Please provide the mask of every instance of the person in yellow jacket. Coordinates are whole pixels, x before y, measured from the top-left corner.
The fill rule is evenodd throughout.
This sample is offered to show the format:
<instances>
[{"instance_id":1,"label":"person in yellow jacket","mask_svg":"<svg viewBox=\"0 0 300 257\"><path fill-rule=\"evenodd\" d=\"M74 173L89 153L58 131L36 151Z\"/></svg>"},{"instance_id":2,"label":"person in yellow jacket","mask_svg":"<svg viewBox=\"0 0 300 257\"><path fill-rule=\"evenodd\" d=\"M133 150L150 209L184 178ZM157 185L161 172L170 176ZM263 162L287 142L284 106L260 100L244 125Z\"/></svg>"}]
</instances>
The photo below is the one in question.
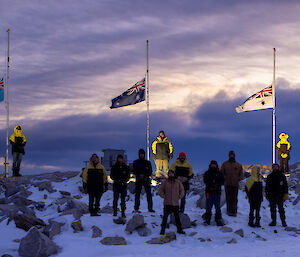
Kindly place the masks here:
<instances>
[{"instance_id":1,"label":"person in yellow jacket","mask_svg":"<svg viewBox=\"0 0 300 257\"><path fill-rule=\"evenodd\" d=\"M289 172L289 164L288 164L290 157L291 145L287 140L289 136L285 133L281 133L279 137L281 139L277 144L278 158L280 162L280 169L281 171L286 173Z\"/></svg>"},{"instance_id":2,"label":"person in yellow jacket","mask_svg":"<svg viewBox=\"0 0 300 257\"><path fill-rule=\"evenodd\" d=\"M179 211L183 213L184 213L186 200L186 196L187 192L189 189L189 181L193 176L194 175L192 165L187 161L187 157L185 153L181 152L178 157L172 165L171 164L170 170L173 171L177 179L181 181L184 187L184 191L185 191L184 195L180 202L180 207Z\"/></svg>"},{"instance_id":3,"label":"person in yellow jacket","mask_svg":"<svg viewBox=\"0 0 300 257\"><path fill-rule=\"evenodd\" d=\"M162 175L163 175L162 170L163 168L164 170L164 175L166 178L168 173L169 167L169 162L173 157L173 147L171 143L165 135L164 131L159 131L159 135L155 141L153 142L152 147L153 158L155 162L156 168L156 172L155 174L157 179L161 179Z\"/></svg>"},{"instance_id":4,"label":"person in yellow jacket","mask_svg":"<svg viewBox=\"0 0 300 257\"><path fill-rule=\"evenodd\" d=\"M107 173L104 167L100 162L100 158L94 153L89 160L89 164L88 165L84 170L82 176L84 189L88 191L87 192L89 196L89 207L90 215L93 216L99 216L100 201L103 193L107 191L108 187Z\"/></svg>"},{"instance_id":5,"label":"person in yellow jacket","mask_svg":"<svg viewBox=\"0 0 300 257\"><path fill-rule=\"evenodd\" d=\"M13 176L21 176L20 171L20 167L22 160L22 158L25 153L24 146L25 148L26 143L26 139L24 135L22 133L22 128L20 125L16 125L14 128L14 132L10 137L10 139L9 139L12 146L13 164L12 170L13 174Z\"/></svg>"}]
</instances>

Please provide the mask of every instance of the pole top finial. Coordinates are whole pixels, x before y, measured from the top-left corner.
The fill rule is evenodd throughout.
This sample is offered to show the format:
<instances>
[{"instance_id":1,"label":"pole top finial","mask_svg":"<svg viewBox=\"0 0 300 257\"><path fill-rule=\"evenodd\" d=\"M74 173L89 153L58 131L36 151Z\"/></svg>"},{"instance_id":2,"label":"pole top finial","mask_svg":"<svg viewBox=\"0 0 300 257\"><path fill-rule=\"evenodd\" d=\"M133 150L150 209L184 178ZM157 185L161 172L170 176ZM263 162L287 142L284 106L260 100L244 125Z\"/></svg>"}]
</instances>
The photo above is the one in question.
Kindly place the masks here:
<instances>
[{"instance_id":1,"label":"pole top finial","mask_svg":"<svg viewBox=\"0 0 300 257\"><path fill-rule=\"evenodd\" d=\"M8 28L6 32L10 32L10 28L9 30Z\"/></svg>"},{"instance_id":2,"label":"pole top finial","mask_svg":"<svg viewBox=\"0 0 300 257\"><path fill-rule=\"evenodd\" d=\"M273 49L274 53L276 50L274 47Z\"/></svg>"}]
</instances>

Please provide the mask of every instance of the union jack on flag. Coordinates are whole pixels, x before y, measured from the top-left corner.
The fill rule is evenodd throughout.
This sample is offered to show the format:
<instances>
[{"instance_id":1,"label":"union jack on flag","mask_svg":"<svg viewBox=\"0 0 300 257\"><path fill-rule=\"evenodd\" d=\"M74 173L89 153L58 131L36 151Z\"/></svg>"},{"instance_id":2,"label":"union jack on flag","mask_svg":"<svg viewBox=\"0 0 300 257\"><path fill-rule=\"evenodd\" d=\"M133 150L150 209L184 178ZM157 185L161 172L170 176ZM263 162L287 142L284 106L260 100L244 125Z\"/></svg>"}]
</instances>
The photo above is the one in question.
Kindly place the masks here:
<instances>
[{"instance_id":1,"label":"union jack on flag","mask_svg":"<svg viewBox=\"0 0 300 257\"><path fill-rule=\"evenodd\" d=\"M135 92L137 93L141 91L141 90L145 90L145 78L142 79L142 80L138 82L133 86L129 89L128 90L127 96L128 95L130 95L134 93Z\"/></svg>"},{"instance_id":2,"label":"union jack on flag","mask_svg":"<svg viewBox=\"0 0 300 257\"><path fill-rule=\"evenodd\" d=\"M4 78L1 78L0 81L0 102L4 101Z\"/></svg>"},{"instance_id":3,"label":"union jack on flag","mask_svg":"<svg viewBox=\"0 0 300 257\"><path fill-rule=\"evenodd\" d=\"M143 79L139 81L127 90L120 95L116 97L111 100L112 102L111 109L123 107L124 106L133 105L143 101L145 101L145 90L146 92L145 78L143 78Z\"/></svg>"},{"instance_id":4,"label":"union jack on flag","mask_svg":"<svg viewBox=\"0 0 300 257\"><path fill-rule=\"evenodd\" d=\"M237 107L236 108L236 112L240 113L241 112L259 110L273 108L274 108L273 95L273 90L272 85L271 85L256 93L251 96L241 105Z\"/></svg>"}]
</instances>

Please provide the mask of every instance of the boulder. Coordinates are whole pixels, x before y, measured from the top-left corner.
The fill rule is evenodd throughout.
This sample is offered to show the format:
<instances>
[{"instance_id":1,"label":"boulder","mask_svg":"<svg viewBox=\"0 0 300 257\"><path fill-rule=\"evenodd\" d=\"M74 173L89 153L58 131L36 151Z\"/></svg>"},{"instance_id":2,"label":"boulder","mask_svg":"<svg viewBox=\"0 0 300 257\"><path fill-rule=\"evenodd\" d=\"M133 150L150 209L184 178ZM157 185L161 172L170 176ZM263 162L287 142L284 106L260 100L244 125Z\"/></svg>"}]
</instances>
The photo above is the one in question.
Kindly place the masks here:
<instances>
[{"instance_id":1,"label":"boulder","mask_svg":"<svg viewBox=\"0 0 300 257\"><path fill-rule=\"evenodd\" d=\"M82 224L81 220L80 219L75 221L74 220L71 224L72 229L73 227L73 232L76 233L80 231L83 231L84 230Z\"/></svg>"},{"instance_id":2,"label":"boulder","mask_svg":"<svg viewBox=\"0 0 300 257\"><path fill-rule=\"evenodd\" d=\"M58 222L56 221L50 220L48 225L44 228L43 233L51 239L53 239L53 237L61 233L61 229L64 225L65 223Z\"/></svg>"},{"instance_id":3,"label":"boulder","mask_svg":"<svg viewBox=\"0 0 300 257\"><path fill-rule=\"evenodd\" d=\"M53 193L57 191L53 189L52 184L50 181L44 181L42 182L37 182L33 184L34 186L38 187L39 191L43 191L44 190L48 191L49 193Z\"/></svg>"},{"instance_id":4,"label":"boulder","mask_svg":"<svg viewBox=\"0 0 300 257\"><path fill-rule=\"evenodd\" d=\"M135 230L140 227L143 227L145 224L143 215L137 214L135 214L128 222L126 226L125 231L131 233Z\"/></svg>"},{"instance_id":5,"label":"boulder","mask_svg":"<svg viewBox=\"0 0 300 257\"><path fill-rule=\"evenodd\" d=\"M174 232L170 232L166 234L166 236L159 237L155 238L153 238L150 240L145 243L152 244L165 244L170 242L176 240L176 234Z\"/></svg>"},{"instance_id":6,"label":"boulder","mask_svg":"<svg viewBox=\"0 0 300 257\"><path fill-rule=\"evenodd\" d=\"M4 216L12 218L19 212L23 212L21 213L31 216L35 216L35 212L31 209L25 206L20 206L5 204L0 204L0 216Z\"/></svg>"},{"instance_id":7,"label":"boulder","mask_svg":"<svg viewBox=\"0 0 300 257\"><path fill-rule=\"evenodd\" d=\"M149 236L151 234L151 230L146 226L142 227L140 227L136 229L139 235L139 236L144 237Z\"/></svg>"},{"instance_id":8,"label":"boulder","mask_svg":"<svg viewBox=\"0 0 300 257\"><path fill-rule=\"evenodd\" d=\"M19 247L18 252L21 257L47 257L51 255L55 254L58 252L58 248L54 242L50 240L47 236L42 233L36 228L32 228L24 238L22 238Z\"/></svg>"},{"instance_id":9,"label":"boulder","mask_svg":"<svg viewBox=\"0 0 300 257\"><path fill-rule=\"evenodd\" d=\"M67 196L71 196L71 193L66 191L58 191L62 194L60 195Z\"/></svg>"},{"instance_id":10,"label":"boulder","mask_svg":"<svg viewBox=\"0 0 300 257\"><path fill-rule=\"evenodd\" d=\"M227 241L227 244L236 244L237 242L238 241L234 238L230 239L232 240Z\"/></svg>"},{"instance_id":11,"label":"boulder","mask_svg":"<svg viewBox=\"0 0 300 257\"><path fill-rule=\"evenodd\" d=\"M116 224L121 225L125 225L126 223L126 219L120 217L116 219L113 219L113 222Z\"/></svg>"},{"instance_id":12,"label":"boulder","mask_svg":"<svg viewBox=\"0 0 300 257\"><path fill-rule=\"evenodd\" d=\"M127 245L127 243L124 237L116 236L114 237L106 237L101 240L100 243L104 245Z\"/></svg>"},{"instance_id":13,"label":"boulder","mask_svg":"<svg viewBox=\"0 0 300 257\"><path fill-rule=\"evenodd\" d=\"M66 204L65 209L64 207L63 211L68 211L73 210L75 209L80 211L84 214L88 213L89 212L88 207L88 205L80 201L73 199L69 199Z\"/></svg>"},{"instance_id":14,"label":"boulder","mask_svg":"<svg viewBox=\"0 0 300 257\"><path fill-rule=\"evenodd\" d=\"M102 210L99 212L109 214L113 214L113 207L108 204L104 207L100 209Z\"/></svg>"},{"instance_id":15,"label":"boulder","mask_svg":"<svg viewBox=\"0 0 300 257\"><path fill-rule=\"evenodd\" d=\"M14 256L7 254L5 254L0 257L12 257Z\"/></svg>"},{"instance_id":16,"label":"boulder","mask_svg":"<svg viewBox=\"0 0 300 257\"><path fill-rule=\"evenodd\" d=\"M92 225L92 238L102 237L102 230L98 227L94 225L93 227Z\"/></svg>"},{"instance_id":17,"label":"boulder","mask_svg":"<svg viewBox=\"0 0 300 257\"><path fill-rule=\"evenodd\" d=\"M227 226L224 226L220 228L220 231L226 233L232 232L234 230L232 228Z\"/></svg>"},{"instance_id":18,"label":"boulder","mask_svg":"<svg viewBox=\"0 0 300 257\"><path fill-rule=\"evenodd\" d=\"M40 219L35 217L36 216L30 216L23 214L16 214L13 218L14 221L16 225L16 227L24 230L27 231L32 227L37 226L46 226L46 225L44 221Z\"/></svg>"},{"instance_id":19,"label":"boulder","mask_svg":"<svg viewBox=\"0 0 300 257\"><path fill-rule=\"evenodd\" d=\"M179 213L179 217L181 222L182 228L182 229L191 228L192 224L191 225L191 221L188 215L183 213ZM170 223L175 225L176 223L174 215L172 214L170 219Z\"/></svg>"},{"instance_id":20,"label":"boulder","mask_svg":"<svg viewBox=\"0 0 300 257\"><path fill-rule=\"evenodd\" d=\"M244 233L243 229L238 229L240 230L236 230L234 233L238 235L243 238L244 237Z\"/></svg>"},{"instance_id":21,"label":"boulder","mask_svg":"<svg viewBox=\"0 0 300 257\"><path fill-rule=\"evenodd\" d=\"M13 183L6 183L5 186L5 197L9 197L19 192L20 191L20 187Z\"/></svg>"}]
</instances>

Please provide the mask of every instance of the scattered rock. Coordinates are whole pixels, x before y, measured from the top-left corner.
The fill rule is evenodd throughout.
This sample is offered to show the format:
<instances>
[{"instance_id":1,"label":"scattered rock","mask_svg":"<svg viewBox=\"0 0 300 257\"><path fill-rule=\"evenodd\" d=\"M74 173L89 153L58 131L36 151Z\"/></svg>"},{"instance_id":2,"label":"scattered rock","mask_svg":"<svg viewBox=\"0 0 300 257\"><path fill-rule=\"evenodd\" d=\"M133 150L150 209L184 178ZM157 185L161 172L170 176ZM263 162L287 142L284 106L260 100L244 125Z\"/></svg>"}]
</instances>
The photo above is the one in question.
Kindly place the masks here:
<instances>
[{"instance_id":1,"label":"scattered rock","mask_svg":"<svg viewBox=\"0 0 300 257\"><path fill-rule=\"evenodd\" d=\"M57 191L53 189L52 184L50 181L44 181L42 182L37 182L33 184L34 186L38 187L39 191L47 190L49 193L53 193Z\"/></svg>"},{"instance_id":2,"label":"scattered rock","mask_svg":"<svg viewBox=\"0 0 300 257\"><path fill-rule=\"evenodd\" d=\"M145 225L144 220L144 219L143 215L137 214L135 214L128 222L126 226L125 231L131 233L135 230L140 227L143 227Z\"/></svg>"},{"instance_id":3,"label":"scattered rock","mask_svg":"<svg viewBox=\"0 0 300 257\"><path fill-rule=\"evenodd\" d=\"M138 228L137 227L137 231L139 235L139 236L144 237L149 236L151 234L151 230L146 226Z\"/></svg>"},{"instance_id":4,"label":"scattered rock","mask_svg":"<svg viewBox=\"0 0 300 257\"><path fill-rule=\"evenodd\" d=\"M102 237L102 230L98 227L94 225L93 227L92 225L92 238Z\"/></svg>"},{"instance_id":5,"label":"scattered rock","mask_svg":"<svg viewBox=\"0 0 300 257\"><path fill-rule=\"evenodd\" d=\"M6 190L5 191L5 197L9 197L19 192L20 191L20 187L17 186L13 183L6 183L5 186Z\"/></svg>"},{"instance_id":6,"label":"scattered rock","mask_svg":"<svg viewBox=\"0 0 300 257\"><path fill-rule=\"evenodd\" d=\"M192 237L196 235L198 233L194 231L195 232L190 232L192 233L188 234L188 236Z\"/></svg>"},{"instance_id":7,"label":"scattered rock","mask_svg":"<svg viewBox=\"0 0 300 257\"><path fill-rule=\"evenodd\" d=\"M289 226L285 228L285 232L286 231L298 232L300 230L295 227L289 227Z\"/></svg>"},{"instance_id":8,"label":"scattered rock","mask_svg":"<svg viewBox=\"0 0 300 257\"><path fill-rule=\"evenodd\" d=\"M244 237L244 233L243 229L238 229L240 230L236 230L234 233L238 235L243 238Z\"/></svg>"},{"instance_id":9,"label":"scattered rock","mask_svg":"<svg viewBox=\"0 0 300 257\"><path fill-rule=\"evenodd\" d=\"M113 214L113 207L108 204L104 207L100 209L102 210L99 212L109 214Z\"/></svg>"},{"instance_id":10,"label":"scattered rock","mask_svg":"<svg viewBox=\"0 0 300 257\"><path fill-rule=\"evenodd\" d=\"M191 228L192 224L191 225L191 221L188 215L183 213L179 213L179 217L181 222L182 228L183 229ZM170 223L175 225L176 223L174 215L172 214L170 219Z\"/></svg>"},{"instance_id":11,"label":"scattered rock","mask_svg":"<svg viewBox=\"0 0 300 257\"><path fill-rule=\"evenodd\" d=\"M31 227L36 226L46 226L45 222L42 220L33 216L30 216L22 214L18 214L14 216L13 219L15 223L17 228L24 229L22 230L28 231Z\"/></svg>"},{"instance_id":12,"label":"scattered rock","mask_svg":"<svg viewBox=\"0 0 300 257\"><path fill-rule=\"evenodd\" d=\"M71 193L66 191L58 191L62 194L60 195L67 196L71 196Z\"/></svg>"},{"instance_id":13,"label":"scattered rock","mask_svg":"<svg viewBox=\"0 0 300 257\"><path fill-rule=\"evenodd\" d=\"M159 237L155 238L153 238L150 240L145 243L152 244L165 244L170 242L176 240L176 234L174 232L170 232L166 234L166 236Z\"/></svg>"},{"instance_id":14,"label":"scattered rock","mask_svg":"<svg viewBox=\"0 0 300 257\"><path fill-rule=\"evenodd\" d=\"M72 229L73 227L73 232L76 233L80 231L83 231L83 228L81 220L80 219L75 221L74 220L71 224Z\"/></svg>"},{"instance_id":15,"label":"scattered rock","mask_svg":"<svg viewBox=\"0 0 300 257\"><path fill-rule=\"evenodd\" d=\"M58 248L54 242L50 240L47 236L42 233L36 228L32 228L25 237L21 239L20 245L18 251L19 255L22 257L45 257L49 256L58 252Z\"/></svg>"},{"instance_id":16,"label":"scattered rock","mask_svg":"<svg viewBox=\"0 0 300 257\"><path fill-rule=\"evenodd\" d=\"M232 228L227 226L224 226L220 228L220 232L221 231L225 233L228 233L233 231L233 229Z\"/></svg>"},{"instance_id":17,"label":"scattered rock","mask_svg":"<svg viewBox=\"0 0 300 257\"><path fill-rule=\"evenodd\" d=\"M0 257L12 257L14 256L7 254L5 254Z\"/></svg>"},{"instance_id":18,"label":"scattered rock","mask_svg":"<svg viewBox=\"0 0 300 257\"><path fill-rule=\"evenodd\" d=\"M268 241L266 240L268 239L264 238L258 234L254 232L251 233L254 234L257 240L258 239L262 241Z\"/></svg>"},{"instance_id":19,"label":"scattered rock","mask_svg":"<svg viewBox=\"0 0 300 257\"><path fill-rule=\"evenodd\" d=\"M127 245L127 243L124 237L114 236L116 237L107 237L103 238L100 242L102 243L100 244L107 245Z\"/></svg>"},{"instance_id":20,"label":"scattered rock","mask_svg":"<svg viewBox=\"0 0 300 257\"><path fill-rule=\"evenodd\" d=\"M116 219L113 219L113 222L116 224L121 225L125 225L126 223L126 219L120 217Z\"/></svg>"},{"instance_id":21,"label":"scattered rock","mask_svg":"<svg viewBox=\"0 0 300 257\"><path fill-rule=\"evenodd\" d=\"M61 227L64 226L65 223L57 222L58 221L49 220L50 224L45 227L43 231L43 233L51 239L53 239L53 237L61 233Z\"/></svg>"},{"instance_id":22,"label":"scattered rock","mask_svg":"<svg viewBox=\"0 0 300 257\"><path fill-rule=\"evenodd\" d=\"M201 242L205 242L207 241L203 238L199 237L198 240Z\"/></svg>"},{"instance_id":23,"label":"scattered rock","mask_svg":"<svg viewBox=\"0 0 300 257\"><path fill-rule=\"evenodd\" d=\"M236 244L237 242L238 241L234 238L231 239L231 240L226 243L229 244Z\"/></svg>"},{"instance_id":24,"label":"scattered rock","mask_svg":"<svg viewBox=\"0 0 300 257\"><path fill-rule=\"evenodd\" d=\"M7 204L0 204L0 216L4 216L12 218L19 212L20 212L27 215L31 216L35 216L35 212L31 209L25 206L19 206Z\"/></svg>"},{"instance_id":25,"label":"scattered rock","mask_svg":"<svg viewBox=\"0 0 300 257\"><path fill-rule=\"evenodd\" d=\"M63 209L64 213L66 211L68 211L72 210L73 211L75 209L80 211L84 214L89 213L87 204L84 203L80 201L73 199L69 199L66 204L65 208Z\"/></svg>"},{"instance_id":26,"label":"scattered rock","mask_svg":"<svg viewBox=\"0 0 300 257\"><path fill-rule=\"evenodd\" d=\"M79 199L77 200L84 198L80 195L76 195L72 197L76 198L74 199Z\"/></svg>"}]
</instances>

